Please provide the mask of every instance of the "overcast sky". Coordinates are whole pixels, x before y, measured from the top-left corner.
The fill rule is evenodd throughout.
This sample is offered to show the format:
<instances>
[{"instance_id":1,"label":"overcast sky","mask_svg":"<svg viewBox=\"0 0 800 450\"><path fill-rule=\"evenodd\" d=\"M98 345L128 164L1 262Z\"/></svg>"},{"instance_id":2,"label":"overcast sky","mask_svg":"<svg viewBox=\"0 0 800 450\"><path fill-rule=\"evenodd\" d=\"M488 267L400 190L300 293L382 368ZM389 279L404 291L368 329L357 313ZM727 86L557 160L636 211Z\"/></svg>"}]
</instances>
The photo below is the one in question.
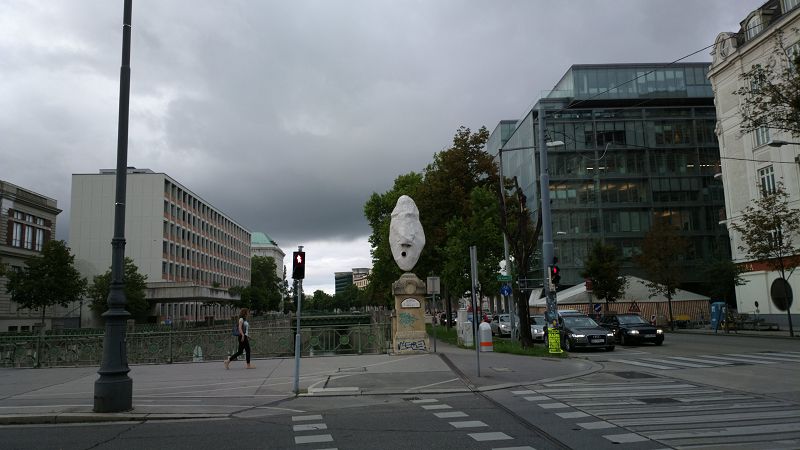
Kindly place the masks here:
<instances>
[{"instance_id":1,"label":"overcast sky","mask_svg":"<svg viewBox=\"0 0 800 450\"><path fill-rule=\"evenodd\" d=\"M334 291L333 272L371 266L363 206L372 193L390 190L396 175L422 170L436 152L448 147L458 126L494 128L500 119L519 119L545 90L552 88L572 63L670 62L710 45L720 31L738 31L739 22L763 0L713 0L409 1L288 1L133 0L132 71L128 165L166 173L252 231L266 231L290 257L297 245L305 245L308 261L305 291ZM123 0L0 0L0 178L56 199L63 211L58 218L57 238L68 238L71 175L115 167ZM687 61L710 61L709 49Z\"/></svg>"}]
</instances>

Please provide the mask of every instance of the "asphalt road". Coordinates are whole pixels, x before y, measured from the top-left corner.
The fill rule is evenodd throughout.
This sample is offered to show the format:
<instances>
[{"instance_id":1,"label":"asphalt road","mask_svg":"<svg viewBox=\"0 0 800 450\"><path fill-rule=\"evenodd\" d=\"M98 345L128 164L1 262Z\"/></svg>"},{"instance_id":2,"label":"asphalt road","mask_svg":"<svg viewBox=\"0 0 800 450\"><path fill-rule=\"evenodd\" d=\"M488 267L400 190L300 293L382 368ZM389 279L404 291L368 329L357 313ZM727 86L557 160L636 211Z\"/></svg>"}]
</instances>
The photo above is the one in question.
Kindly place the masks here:
<instances>
[{"instance_id":1,"label":"asphalt road","mask_svg":"<svg viewBox=\"0 0 800 450\"><path fill-rule=\"evenodd\" d=\"M760 448L781 449L800 448L800 386L797 375L800 365L800 341L736 336L670 334L663 346L617 347L615 352L589 351L572 354L602 364L604 370L566 380L482 392L328 397L301 397L275 401L268 414L261 410L227 419L116 423L101 425L25 425L0 427L2 449L128 449L159 448L202 450L224 448L377 449L439 448L444 449L606 449L645 450L671 448L738 449Z\"/></svg>"}]
</instances>

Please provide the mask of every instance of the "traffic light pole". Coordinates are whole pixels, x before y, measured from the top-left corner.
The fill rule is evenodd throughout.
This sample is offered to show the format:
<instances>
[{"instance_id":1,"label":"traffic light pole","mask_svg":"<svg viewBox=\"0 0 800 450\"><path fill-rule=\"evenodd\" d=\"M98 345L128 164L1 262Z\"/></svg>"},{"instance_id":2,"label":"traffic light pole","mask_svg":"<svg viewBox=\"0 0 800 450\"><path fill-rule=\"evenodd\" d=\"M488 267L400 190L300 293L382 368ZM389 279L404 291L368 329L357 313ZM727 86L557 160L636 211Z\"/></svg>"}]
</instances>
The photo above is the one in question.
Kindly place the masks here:
<instances>
[{"instance_id":1,"label":"traffic light pole","mask_svg":"<svg viewBox=\"0 0 800 450\"><path fill-rule=\"evenodd\" d=\"M295 336L295 366L294 389L295 394L299 396L299 378L300 366L301 344L301 334L300 330L301 322L301 311L302 289L302 278L298 279L295 279L295 290L297 310L296 335ZM303 252L303 246L298 246L298 252ZM305 265L305 260L303 260L301 264Z\"/></svg>"},{"instance_id":2,"label":"traffic light pole","mask_svg":"<svg viewBox=\"0 0 800 450\"><path fill-rule=\"evenodd\" d=\"M552 237L552 226L550 202L548 158L545 134L545 112L544 103L540 99L538 107L538 136L540 179L541 213L542 219L542 255L543 285L547 305L546 320L549 326L557 327L557 305L556 290L550 287L550 271L549 266L554 263L554 249Z\"/></svg>"}]
</instances>

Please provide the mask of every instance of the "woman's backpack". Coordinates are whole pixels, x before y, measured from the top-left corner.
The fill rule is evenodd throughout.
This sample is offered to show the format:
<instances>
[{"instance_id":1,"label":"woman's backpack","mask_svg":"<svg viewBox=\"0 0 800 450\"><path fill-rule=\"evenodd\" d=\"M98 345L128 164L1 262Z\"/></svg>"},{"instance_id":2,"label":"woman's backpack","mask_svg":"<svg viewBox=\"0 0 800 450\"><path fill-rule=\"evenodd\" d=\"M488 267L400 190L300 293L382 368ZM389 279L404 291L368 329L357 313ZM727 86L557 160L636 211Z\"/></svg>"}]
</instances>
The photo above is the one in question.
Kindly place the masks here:
<instances>
[{"instance_id":1,"label":"woman's backpack","mask_svg":"<svg viewBox=\"0 0 800 450\"><path fill-rule=\"evenodd\" d=\"M240 336L239 330L239 326L238 322L234 324L232 334L234 336Z\"/></svg>"}]
</instances>

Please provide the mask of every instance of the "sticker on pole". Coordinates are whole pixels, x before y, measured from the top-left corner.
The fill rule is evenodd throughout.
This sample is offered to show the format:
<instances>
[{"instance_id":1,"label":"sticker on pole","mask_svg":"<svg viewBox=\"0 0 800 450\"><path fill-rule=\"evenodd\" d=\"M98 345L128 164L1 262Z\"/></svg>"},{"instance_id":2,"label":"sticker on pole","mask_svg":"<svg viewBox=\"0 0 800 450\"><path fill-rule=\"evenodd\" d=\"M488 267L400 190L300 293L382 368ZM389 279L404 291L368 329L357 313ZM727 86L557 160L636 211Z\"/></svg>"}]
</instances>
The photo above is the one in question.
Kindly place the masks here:
<instances>
[{"instance_id":1,"label":"sticker on pole","mask_svg":"<svg viewBox=\"0 0 800 450\"><path fill-rule=\"evenodd\" d=\"M554 328L548 328L548 343L549 353L562 353L560 342L560 334L558 329Z\"/></svg>"}]
</instances>

